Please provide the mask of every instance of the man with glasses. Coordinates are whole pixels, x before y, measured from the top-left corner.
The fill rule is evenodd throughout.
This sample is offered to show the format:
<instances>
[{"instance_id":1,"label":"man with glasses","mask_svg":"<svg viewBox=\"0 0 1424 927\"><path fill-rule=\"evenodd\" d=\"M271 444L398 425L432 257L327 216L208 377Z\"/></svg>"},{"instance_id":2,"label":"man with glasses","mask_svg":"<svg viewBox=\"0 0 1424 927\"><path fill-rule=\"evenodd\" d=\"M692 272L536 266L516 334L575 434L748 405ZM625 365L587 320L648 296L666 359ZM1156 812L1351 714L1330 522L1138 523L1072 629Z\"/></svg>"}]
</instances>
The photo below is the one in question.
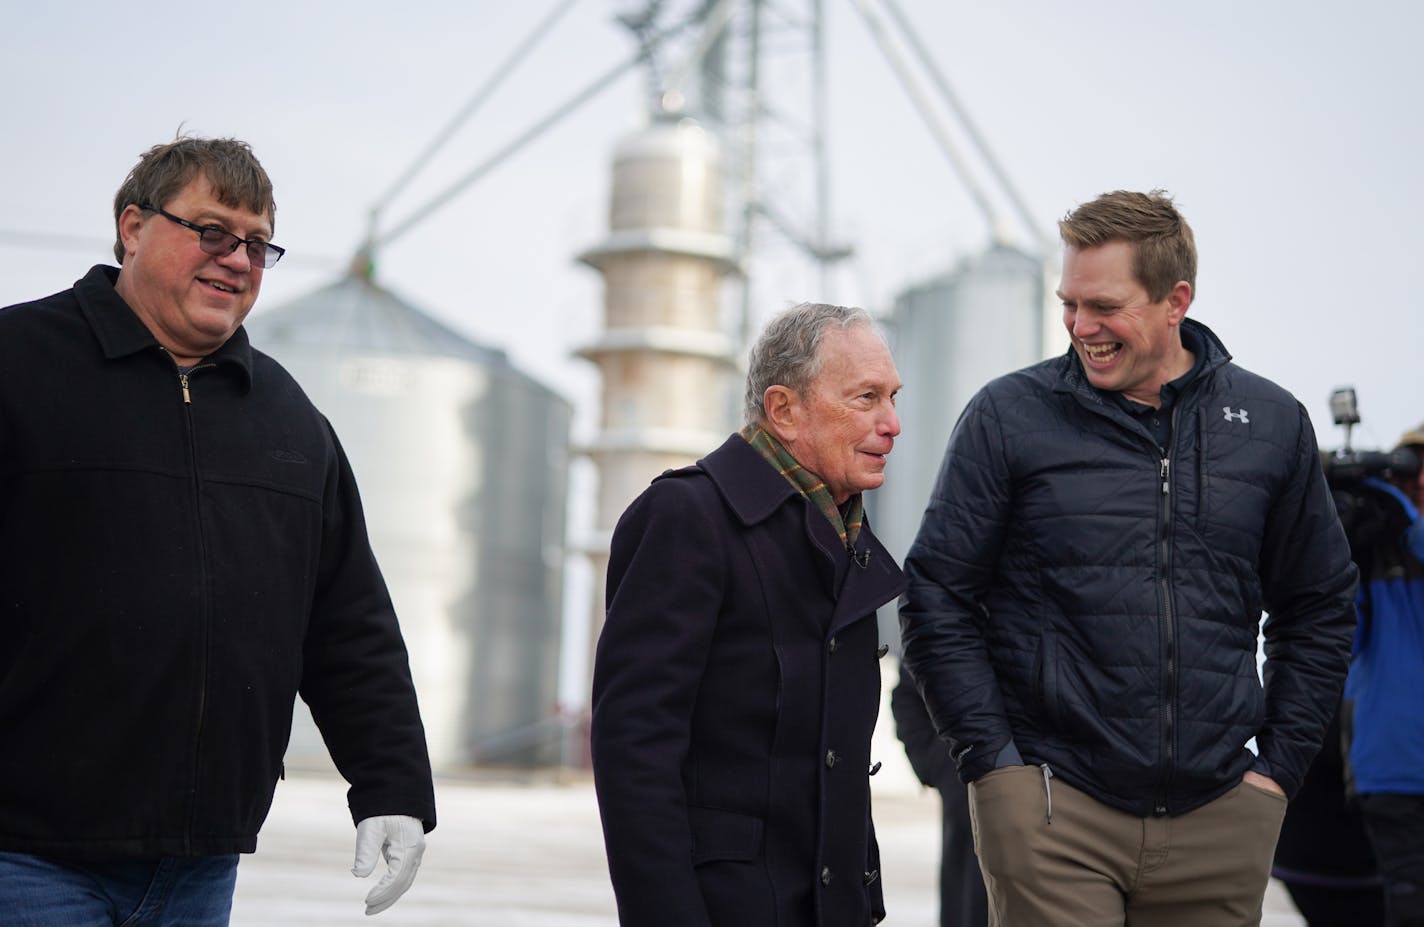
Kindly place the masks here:
<instances>
[{"instance_id":1,"label":"man with glasses","mask_svg":"<svg viewBox=\"0 0 1424 927\"><path fill-rule=\"evenodd\" d=\"M368 914L386 909L411 885L435 816L430 765L402 635L368 540L352 472L332 428L281 366L250 346L242 324L283 249L271 243L275 207L269 178L246 144L232 139L180 138L145 152L114 198L119 268L96 266L68 291L0 311L0 639L0 920L7 925L220 925L228 923L239 853L252 852L277 785L297 694L307 702L339 770L347 780L357 843L355 874L369 875L384 854L388 870L366 899Z\"/></svg>"}]
</instances>

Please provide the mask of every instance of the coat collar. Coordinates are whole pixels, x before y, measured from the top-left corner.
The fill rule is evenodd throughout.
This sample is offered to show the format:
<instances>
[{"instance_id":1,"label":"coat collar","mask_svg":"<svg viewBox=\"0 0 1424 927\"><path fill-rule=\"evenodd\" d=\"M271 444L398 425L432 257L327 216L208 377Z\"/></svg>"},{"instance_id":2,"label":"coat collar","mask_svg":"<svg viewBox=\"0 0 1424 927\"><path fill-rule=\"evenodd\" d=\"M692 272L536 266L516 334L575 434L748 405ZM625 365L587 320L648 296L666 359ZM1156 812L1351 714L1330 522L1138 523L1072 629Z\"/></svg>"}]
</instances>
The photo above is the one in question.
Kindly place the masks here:
<instances>
[{"instance_id":1,"label":"coat collar","mask_svg":"<svg viewBox=\"0 0 1424 927\"><path fill-rule=\"evenodd\" d=\"M696 463L711 480L726 504L744 526L749 527L766 520L782 506L796 500L803 519L807 538L821 555L821 561L828 568L831 586L838 587L840 578L849 562L844 544L826 516L739 434L734 433L717 449ZM863 526L862 534L869 534Z\"/></svg>"},{"instance_id":2,"label":"coat collar","mask_svg":"<svg viewBox=\"0 0 1424 927\"><path fill-rule=\"evenodd\" d=\"M898 565L866 524L856 541L854 555L847 555L827 518L808 502L800 507L809 541L822 552L823 576L837 602L825 631L831 635L897 597L904 590L906 581ZM757 524L769 518L779 507L802 495L738 434L733 434L718 448L697 462L697 467L706 473L731 511L745 527Z\"/></svg>"},{"instance_id":3,"label":"coat collar","mask_svg":"<svg viewBox=\"0 0 1424 927\"><path fill-rule=\"evenodd\" d=\"M1053 389L1058 392L1075 393L1093 406L1105 406L1104 397L1088 380L1074 348L1070 345L1059 359L1058 376ZM1182 326L1192 331L1206 356L1192 383L1203 381L1212 372L1230 362L1231 355L1217 335L1205 325L1189 317L1182 320Z\"/></svg>"},{"instance_id":4,"label":"coat collar","mask_svg":"<svg viewBox=\"0 0 1424 927\"><path fill-rule=\"evenodd\" d=\"M95 265L85 276L75 283L74 291L82 314L95 336L106 358L114 360L161 347L138 316L116 291L115 286L119 272L118 268L106 265ZM245 329L240 326L232 336L205 360L239 375L244 390L250 389L252 380L253 354Z\"/></svg>"},{"instance_id":5,"label":"coat collar","mask_svg":"<svg viewBox=\"0 0 1424 927\"><path fill-rule=\"evenodd\" d=\"M769 465L765 459L739 434L734 433L718 448L697 462L698 467L707 473L728 506L746 527L766 520L779 507L800 494L788 480ZM817 512L817 516L826 519Z\"/></svg>"}]
</instances>

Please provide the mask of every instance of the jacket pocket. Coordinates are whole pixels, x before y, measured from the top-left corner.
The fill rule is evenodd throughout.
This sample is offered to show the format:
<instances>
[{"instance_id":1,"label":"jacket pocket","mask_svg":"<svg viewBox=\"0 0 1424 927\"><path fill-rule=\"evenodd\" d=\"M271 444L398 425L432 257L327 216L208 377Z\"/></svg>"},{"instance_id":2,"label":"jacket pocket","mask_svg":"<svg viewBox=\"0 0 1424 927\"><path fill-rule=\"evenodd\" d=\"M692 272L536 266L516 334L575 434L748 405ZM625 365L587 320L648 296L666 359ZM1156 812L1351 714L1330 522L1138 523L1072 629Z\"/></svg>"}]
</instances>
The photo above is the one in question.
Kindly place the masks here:
<instances>
[{"instance_id":1,"label":"jacket pocket","mask_svg":"<svg viewBox=\"0 0 1424 927\"><path fill-rule=\"evenodd\" d=\"M689 824L692 836L692 861L694 865L717 860L747 861L755 858L760 854L763 832L763 822L760 818L735 812L695 806L688 808Z\"/></svg>"},{"instance_id":2,"label":"jacket pocket","mask_svg":"<svg viewBox=\"0 0 1424 927\"><path fill-rule=\"evenodd\" d=\"M1040 638L1041 664L1039 679L1042 694L1043 732L1045 736L1075 742L1081 745L1077 749L1085 749L1088 742L1099 740L1102 735L1101 713L1094 706L1098 698L1093 682L1084 676L1082 669L1087 663L1061 635L1052 630L1045 630Z\"/></svg>"}]
</instances>

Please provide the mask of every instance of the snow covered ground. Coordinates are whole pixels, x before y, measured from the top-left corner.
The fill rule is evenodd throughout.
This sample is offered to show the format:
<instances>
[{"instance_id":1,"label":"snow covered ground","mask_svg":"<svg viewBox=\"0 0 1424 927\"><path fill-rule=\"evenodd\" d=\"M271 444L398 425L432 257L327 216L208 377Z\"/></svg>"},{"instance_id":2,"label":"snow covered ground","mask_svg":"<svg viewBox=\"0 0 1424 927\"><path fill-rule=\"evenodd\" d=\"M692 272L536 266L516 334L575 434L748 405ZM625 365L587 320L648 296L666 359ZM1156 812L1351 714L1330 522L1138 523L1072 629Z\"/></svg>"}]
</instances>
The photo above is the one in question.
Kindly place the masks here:
<instances>
[{"instance_id":1,"label":"snow covered ground","mask_svg":"<svg viewBox=\"0 0 1424 927\"><path fill-rule=\"evenodd\" d=\"M411 891L386 913L367 919L362 900L377 877L360 881L350 874L355 834L345 807L344 783L333 774L291 773L278 787L276 801L254 855L242 858L231 923L237 927L336 927L366 924L376 927L484 927L614 927L617 917L607 877L593 789L587 774L542 775L523 780L484 778L438 780L439 827L430 835L421 871ZM936 796L909 786L889 768L890 775L875 797L875 814L883 861L889 927L934 927L937 923L936 888L939 814ZM1301 927L1302 922L1279 887L1271 885L1263 927Z\"/></svg>"}]
</instances>

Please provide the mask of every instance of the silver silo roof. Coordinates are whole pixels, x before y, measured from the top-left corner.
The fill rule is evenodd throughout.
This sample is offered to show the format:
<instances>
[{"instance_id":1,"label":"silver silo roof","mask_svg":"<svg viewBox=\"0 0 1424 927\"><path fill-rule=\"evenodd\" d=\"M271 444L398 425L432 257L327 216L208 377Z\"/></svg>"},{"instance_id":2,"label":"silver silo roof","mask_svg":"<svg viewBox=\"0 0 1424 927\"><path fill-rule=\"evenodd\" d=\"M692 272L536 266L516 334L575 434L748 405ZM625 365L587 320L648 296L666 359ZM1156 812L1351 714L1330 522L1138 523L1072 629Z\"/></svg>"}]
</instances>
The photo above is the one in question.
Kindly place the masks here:
<instances>
[{"instance_id":1,"label":"silver silo roof","mask_svg":"<svg viewBox=\"0 0 1424 927\"><path fill-rule=\"evenodd\" d=\"M258 349L264 341L309 345L324 345L338 350L401 354L417 354L465 358L488 366L510 366L504 351L476 343L363 275L354 272L326 286L268 311L255 313L246 324Z\"/></svg>"}]
</instances>

